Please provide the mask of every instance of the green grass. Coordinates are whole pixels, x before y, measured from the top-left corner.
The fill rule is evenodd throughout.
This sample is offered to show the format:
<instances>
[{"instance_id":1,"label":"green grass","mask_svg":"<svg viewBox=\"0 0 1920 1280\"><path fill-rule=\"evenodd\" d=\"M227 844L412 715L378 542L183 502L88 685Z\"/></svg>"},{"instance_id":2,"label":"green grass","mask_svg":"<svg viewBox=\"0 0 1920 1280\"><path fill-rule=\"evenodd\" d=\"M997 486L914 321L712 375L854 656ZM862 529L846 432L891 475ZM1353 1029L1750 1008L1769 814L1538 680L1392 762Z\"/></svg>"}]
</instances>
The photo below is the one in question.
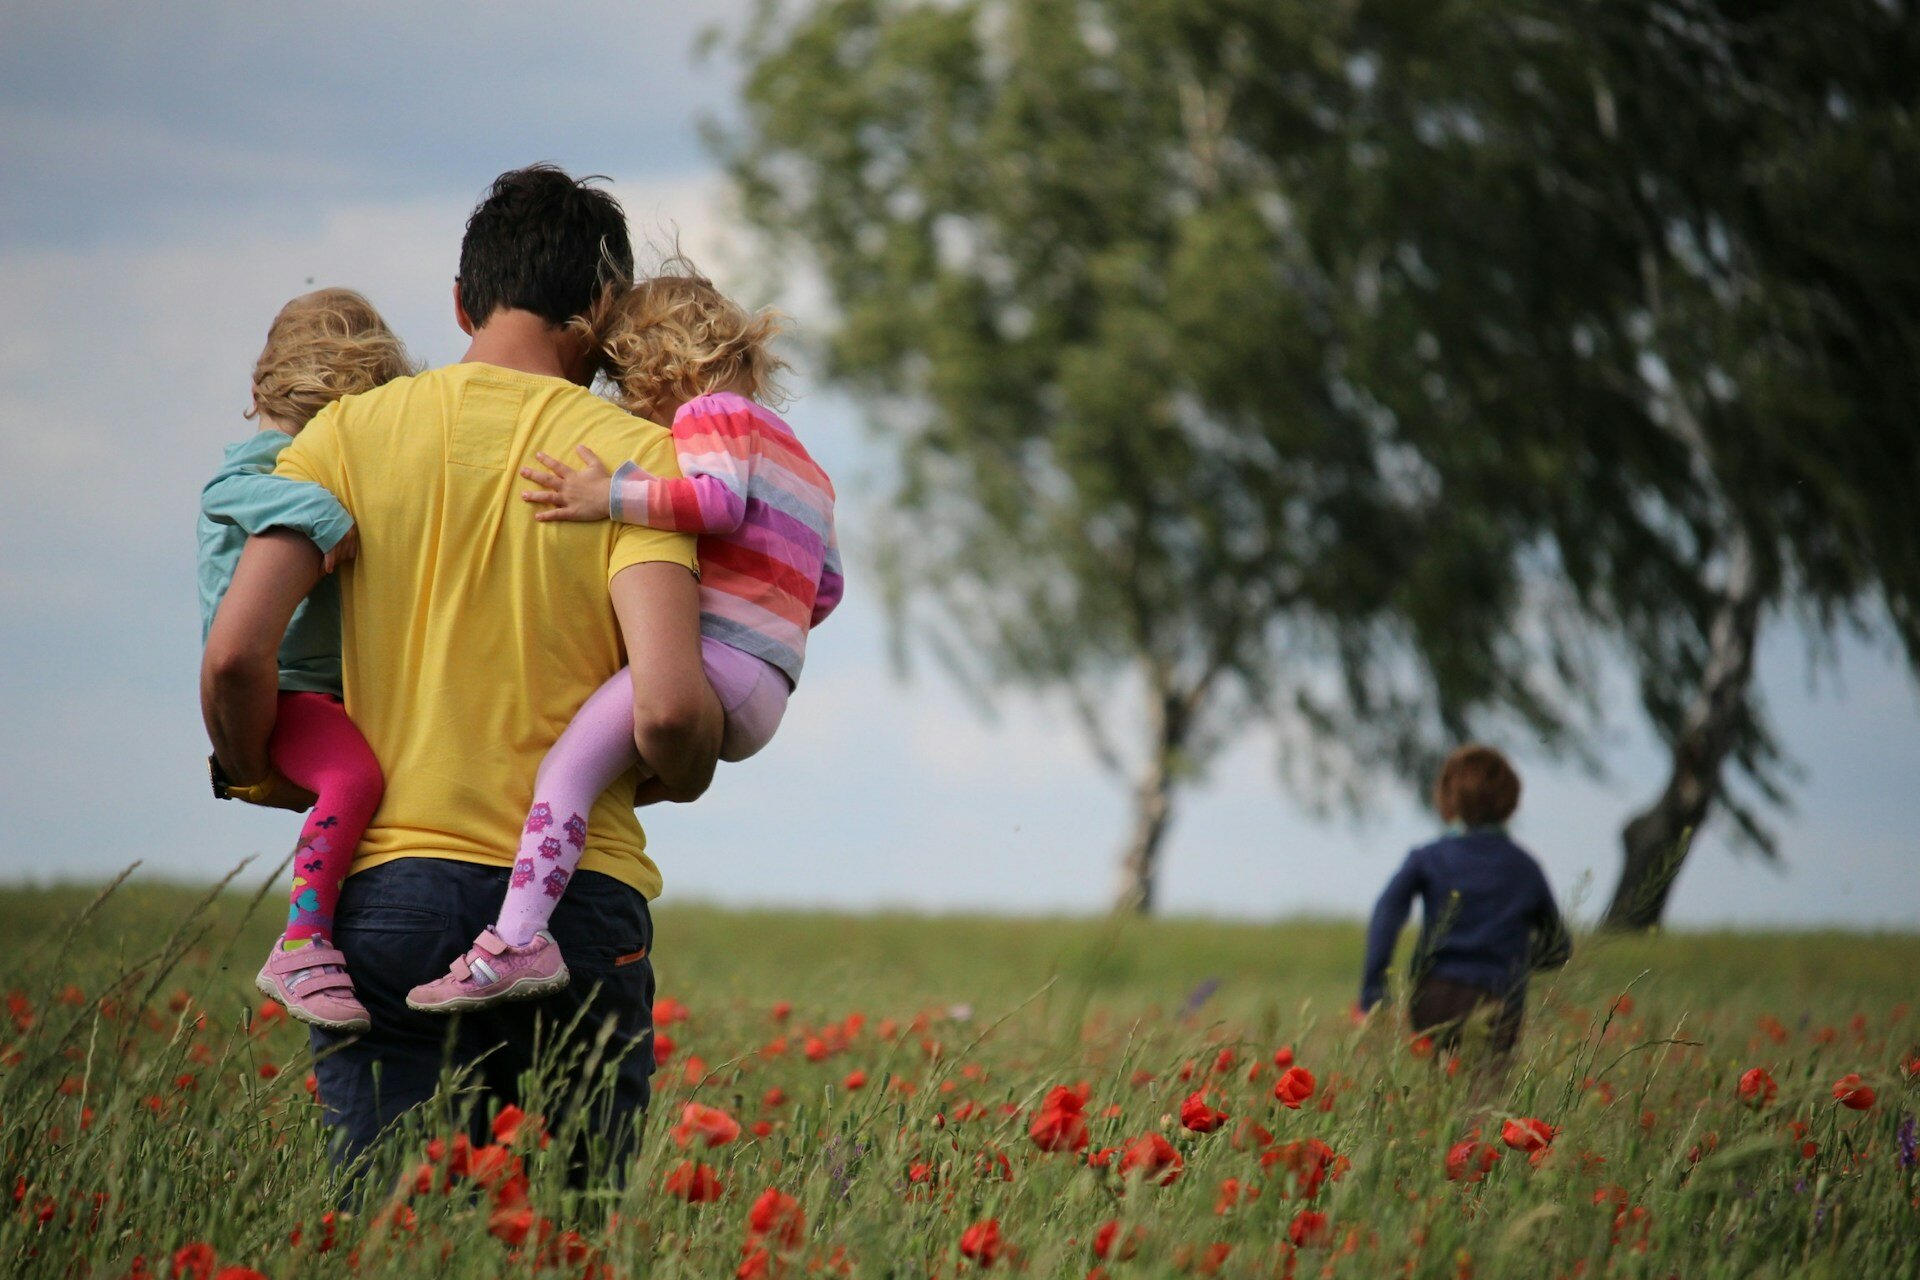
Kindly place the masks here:
<instances>
[{"instance_id":1,"label":"green grass","mask_svg":"<svg viewBox=\"0 0 1920 1280\"><path fill-rule=\"evenodd\" d=\"M1683 935L1582 943L1569 969L1538 984L1520 1063L1501 1082L1419 1057L1389 1019L1350 1025L1361 932L1349 923L1127 922L728 912L663 900L656 913L660 991L683 1004L644 1149L624 1186L568 1190L557 1158L522 1141L527 1205L436 1169L414 1190L428 1140L451 1123L438 1109L396 1136L368 1175L369 1201L322 1224L341 1194L305 1084L304 1038L282 1019L263 1017L249 981L275 929L277 883L257 910L248 896L130 883L87 912L95 890L0 893L0 928L34 964L13 973L0 1038L0 1160L15 1203L0 1232L0 1275L74 1277L168 1276L185 1246L271 1277L463 1275L730 1276L744 1263L750 1205L769 1187L798 1198L806 1229L761 1257L767 1274L952 1277L980 1269L959 1247L967 1227L992 1218L1004 1245L991 1270L1039 1277L1132 1276L1910 1276L1920 1273L1920 1171L1903 1166L1898 1130L1920 1101L1905 1065L1920 1048L1920 1027L1906 1005L1920 986L1920 937ZM1448 1181L1445 1154L1474 1130L1498 1149L1503 1121L1531 1115L1560 1129L1542 1162L1509 1150L1482 1183ZM1043 1153L1027 1132L1048 1089L1087 1083L1088 1151ZM1168 1138L1184 1165L1165 1187L1091 1165L1086 1156L1150 1134ZM729 1145L682 1151L668 1132L691 1100L724 1109L749 1129ZM1273 1099L1273 1052L1284 1045L1318 1078L1314 1096L1294 1111ZM1341 1161L1312 1198L1278 1152L1313 1138ZM690 1205L662 1185L685 1159L706 1163L725 1188L717 1201ZM1199 1088L1230 1120L1207 1135L1180 1126L1181 1101ZM1761 1110L1741 1104L1734 1085L1754 1065L1772 1072L1779 1097ZM1092 1241L1107 1221L1141 1234L1132 1258L1097 1260ZM1879 1094L1866 1112L1837 1106L1831 1085L1853 1071ZM1326 1214L1323 1238L1291 1243L1306 1211ZM563 1080L530 1083L531 1110Z\"/></svg>"}]
</instances>

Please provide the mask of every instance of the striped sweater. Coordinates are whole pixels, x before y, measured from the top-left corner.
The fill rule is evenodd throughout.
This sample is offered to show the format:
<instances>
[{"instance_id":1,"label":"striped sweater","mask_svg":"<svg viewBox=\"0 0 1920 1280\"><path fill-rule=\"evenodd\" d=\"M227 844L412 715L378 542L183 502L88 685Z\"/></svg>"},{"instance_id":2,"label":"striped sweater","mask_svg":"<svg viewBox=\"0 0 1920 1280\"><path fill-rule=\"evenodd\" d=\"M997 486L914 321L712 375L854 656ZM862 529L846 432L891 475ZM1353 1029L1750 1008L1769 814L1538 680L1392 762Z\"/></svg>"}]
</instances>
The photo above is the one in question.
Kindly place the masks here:
<instances>
[{"instance_id":1,"label":"striped sweater","mask_svg":"<svg viewBox=\"0 0 1920 1280\"><path fill-rule=\"evenodd\" d=\"M778 415L736 394L714 393L686 402L675 415L672 431L683 478L656 478L629 461L611 479L610 513L613 520L699 535L702 634L773 664L797 685L804 660L806 637L840 602L843 591L841 560L833 523L834 490L829 479Z\"/></svg>"}]
</instances>

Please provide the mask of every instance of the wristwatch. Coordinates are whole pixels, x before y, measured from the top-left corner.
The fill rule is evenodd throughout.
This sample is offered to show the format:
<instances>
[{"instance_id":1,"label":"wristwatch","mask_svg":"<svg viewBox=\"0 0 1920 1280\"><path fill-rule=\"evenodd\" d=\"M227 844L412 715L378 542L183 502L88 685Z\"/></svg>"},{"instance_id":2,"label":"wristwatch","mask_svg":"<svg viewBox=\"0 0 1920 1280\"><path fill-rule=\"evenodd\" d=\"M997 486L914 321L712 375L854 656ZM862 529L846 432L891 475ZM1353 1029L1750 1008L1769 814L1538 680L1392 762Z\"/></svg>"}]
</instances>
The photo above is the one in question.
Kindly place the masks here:
<instances>
[{"instance_id":1,"label":"wristwatch","mask_svg":"<svg viewBox=\"0 0 1920 1280\"><path fill-rule=\"evenodd\" d=\"M209 755L208 760L211 787L215 798L223 800L236 800L257 804L261 803L273 792L276 779L271 770L257 782L243 786L232 784L214 755Z\"/></svg>"}]
</instances>

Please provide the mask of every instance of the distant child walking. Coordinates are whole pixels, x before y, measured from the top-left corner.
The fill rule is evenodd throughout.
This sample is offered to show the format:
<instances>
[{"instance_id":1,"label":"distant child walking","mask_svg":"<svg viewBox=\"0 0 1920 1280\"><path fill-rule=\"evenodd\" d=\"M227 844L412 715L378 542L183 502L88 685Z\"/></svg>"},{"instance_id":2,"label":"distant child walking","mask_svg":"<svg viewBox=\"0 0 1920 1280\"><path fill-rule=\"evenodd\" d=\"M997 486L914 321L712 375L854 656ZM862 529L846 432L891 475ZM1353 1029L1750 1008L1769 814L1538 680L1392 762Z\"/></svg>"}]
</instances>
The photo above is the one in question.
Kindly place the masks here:
<instances>
[{"instance_id":1,"label":"distant child walking","mask_svg":"<svg viewBox=\"0 0 1920 1280\"><path fill-rule=\"evenodd\" d=\"M385 790L380 766L342 704L340 593L336 579L325 576L295 612L279 649L279 692L267 777L243 781L225 777L216 759L210 763L217 797L272 804L292 783L317 797L296 845L287 924L255 982L300 1021L337 1031L365 1031L370 1024L340 954L329 941L336 902L359 842ZM249 537L279 527L305 534L319 548L328 575L358 552L354 521L325 488L272 475L279 454L321 409L335 401L415 372L401 343L366 298L346 289L324 289L295 298L277 313L253 372L252 406L247 415L261 424L258 433L227 448L223 465L203 489L198 530L198 573L204 644Z\"/></svg>"},{"instance_id":2,"label":"distant child walking","mask_svg":"<svg viewBox=\"0 0 1920 1280\"><path fill-rule=\"evenodd\" d=\"M614 521L697 535L704 669L726 717L720 759L739 762L761 750L774 735L803 668L807 637L839 604L844 585L833 517L835 496L831 482L784 421L765 404L778 395L773 376L783 366L770 348L779 326L773 314L746 312L678 258L680 273L644 280L581 324L601 343L623 407L659 423L670 422L682 478L651 476L629 461L613 474L584 446L576 449L584 464L571 467L543 453L535 454L547 471L523 468L521 474L542 488L524 494L542 521ZM546 925L583 854L593 801L636 761L632 683L647 676L624 668L588 699L541 764L509 885L498 919L441 978L412 989L407 1004L423 1011L453 1011L539 995L567 985L569 974Z\"/></svg>"},{"instance_id":3,"label":"distant child walking","mask_svg":"<svg viewBox=\"0 0 1920 1280\"><path fill-rule=\"evenodd\" d=\"M1454 752L1444 763L1434 787L1434 805L1450 831L1439 840L1413 850L1378 899L1370 924L1359 1004L1363 1013L1381 1001L1395 944L1417 895L1422 905L1422 928L1412 967L1411 1027L1448 1049L1458 1044L1468 1023L1487 1016L1489 1048L1501 1059L1512 1053L1523 1021L1527 981L1532 970L1564 965L1570 956L1570 941L1545 876L1534 858L1508 837L1504 825L1518 806L1522 782L1506 758L1493 748L1471 744Z\"/></svg>"}]
</instances>

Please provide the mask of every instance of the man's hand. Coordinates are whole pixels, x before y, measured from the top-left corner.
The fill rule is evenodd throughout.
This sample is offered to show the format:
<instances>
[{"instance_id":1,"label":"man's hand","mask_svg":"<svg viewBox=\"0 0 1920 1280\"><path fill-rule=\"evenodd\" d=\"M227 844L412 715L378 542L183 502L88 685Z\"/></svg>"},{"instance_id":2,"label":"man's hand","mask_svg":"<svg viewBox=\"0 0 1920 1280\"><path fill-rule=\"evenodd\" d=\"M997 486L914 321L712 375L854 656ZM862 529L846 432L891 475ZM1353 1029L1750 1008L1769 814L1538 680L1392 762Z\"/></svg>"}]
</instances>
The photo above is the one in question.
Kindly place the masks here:
<instances>
[{"instance_id":1,"label":"man's hand","mask_svg":"<svg viewBox=\"0 0 1920 1280\"><path fill-rule=\"evenodd\" d=\"M321 554L305 535L279 527L249 539L209 632L201 674L203 716L215 754L226 776L241 786L265 778L270 768L267 746L276 719L279 680L278 649L294 611L321 578Z\"/></svg>"},{"instance_id":2,"label":"man's hand","mask_svg":"<svg viewBox=\"0 0 1920 1280\"><path fill-rule=\"evenodd\" d=\"M597 456L583 444L574 449L583 460L582 466L574 470L545 453L536 451L536 456L551 472L524 467L519 470L523 477L544 487L536 491L522 491L523 500L550 508L535 515L537 521L600 521L609 518L611 474Z\"/></svg>"},{"instance_id":3,"label":"man's hand","mask_svg":"<svg viewBox=\"0 0 1920 1280\"><path fill-rule=\"evenodd\" d=\"M332 574L340 566L356 558L359 550L359 537L356 523L323 555L321 567L323 574Z\"/></svg>"}]
</instances>

